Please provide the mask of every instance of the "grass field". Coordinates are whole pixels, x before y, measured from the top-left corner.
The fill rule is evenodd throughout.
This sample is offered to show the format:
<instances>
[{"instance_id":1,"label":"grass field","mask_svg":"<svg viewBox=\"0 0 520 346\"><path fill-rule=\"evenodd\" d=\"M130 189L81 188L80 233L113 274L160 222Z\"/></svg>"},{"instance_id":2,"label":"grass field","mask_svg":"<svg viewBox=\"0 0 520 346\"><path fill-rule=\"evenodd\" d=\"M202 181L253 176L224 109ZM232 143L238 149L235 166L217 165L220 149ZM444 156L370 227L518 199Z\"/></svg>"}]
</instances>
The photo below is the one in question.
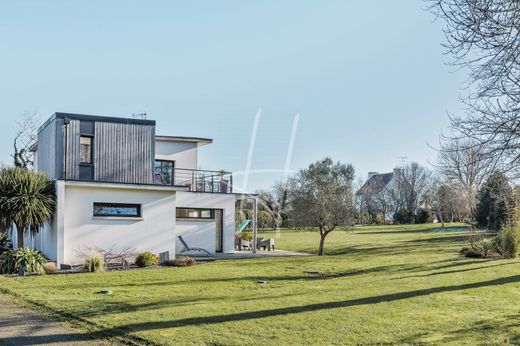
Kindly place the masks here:
<instances>
[{"instance_id":1,"label":"grass field","mask_svg":"<svg viewBox=\"0 0 520 346\"><path fill-rule=\"evenodd\" d=\"M520 343L520 263L516 260L494 261L464 258L457 254L467 235L460 232L441 232L433 230L434 225L390 226L357 228L354 232L336 231L327 238L326 249L330 255L321 258L317 256L223 261L183 268L171 268L90 274L16 278L0 277L0 287L17 295L19 300L67 320L74 320L97 337L118 336L124 339L133 337L159 344L305 344L440 344L448 343L460 345ZM277 247L292 250L316 252L319 237L315 232L283 231L276 235ZM113 295L105 296L95 293L104 288L113 289ZM323 276L308 275L305 271L319 271ZM268 284L257 284L258 279L267 280Z\"/></svg>"}]
</instances>

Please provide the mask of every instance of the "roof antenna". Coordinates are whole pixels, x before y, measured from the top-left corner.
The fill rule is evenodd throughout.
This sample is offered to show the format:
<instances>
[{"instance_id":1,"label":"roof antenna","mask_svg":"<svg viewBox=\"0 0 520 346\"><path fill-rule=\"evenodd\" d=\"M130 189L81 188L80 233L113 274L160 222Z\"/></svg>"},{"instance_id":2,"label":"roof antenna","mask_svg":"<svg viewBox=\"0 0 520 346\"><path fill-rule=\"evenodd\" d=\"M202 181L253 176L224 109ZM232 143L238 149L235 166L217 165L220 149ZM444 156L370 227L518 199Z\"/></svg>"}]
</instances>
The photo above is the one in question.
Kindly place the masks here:
<instances>
[{"instance_id":1,"label":"roof antenna","mask_svg":"<svg viewBox=\"0 0 520 346\"><path fill-rule=\"evenodd\" d=\"M401 168L404 168L406 162L408 158L409 157L403 156L398 156L400 157L396 157L401 161Z\"/></svg>"},{"instance_id":2,"label":"roof antenna","mask_svg":"<svg viewBox=\"0 0 520 346\"><path fill-rule=\"evenodd\" d=\"M134 119L141 119L146 120L147 118L147 113L143 111L142 111L138 113L133 113L132 116Z\"/></svg>"}]
</instances>

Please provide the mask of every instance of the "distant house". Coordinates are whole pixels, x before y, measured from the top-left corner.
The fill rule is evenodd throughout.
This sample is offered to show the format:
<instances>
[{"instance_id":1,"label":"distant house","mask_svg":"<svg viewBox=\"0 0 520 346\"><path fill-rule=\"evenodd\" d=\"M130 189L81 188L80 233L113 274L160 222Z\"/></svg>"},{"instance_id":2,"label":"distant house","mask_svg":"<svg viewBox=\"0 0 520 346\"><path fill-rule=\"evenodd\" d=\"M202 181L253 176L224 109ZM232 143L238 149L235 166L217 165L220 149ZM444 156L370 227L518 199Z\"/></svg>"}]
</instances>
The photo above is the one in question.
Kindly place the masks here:
<instances>
[{"instance_id":1,"label":"distant house","mask_svg":"<svg viewBox=\"0 0 520 346\"><path fill-rule=\"evenodd\" d=\"M368 174L368 178L355 195L359 205L367 211L372 212L383 213L384 215L385 222L392 222L396 211L394 205L392 202L392 192L397 183L398 185L401 170L397 168L388 173L370 172Z\"/></svg>"}]
</instances>

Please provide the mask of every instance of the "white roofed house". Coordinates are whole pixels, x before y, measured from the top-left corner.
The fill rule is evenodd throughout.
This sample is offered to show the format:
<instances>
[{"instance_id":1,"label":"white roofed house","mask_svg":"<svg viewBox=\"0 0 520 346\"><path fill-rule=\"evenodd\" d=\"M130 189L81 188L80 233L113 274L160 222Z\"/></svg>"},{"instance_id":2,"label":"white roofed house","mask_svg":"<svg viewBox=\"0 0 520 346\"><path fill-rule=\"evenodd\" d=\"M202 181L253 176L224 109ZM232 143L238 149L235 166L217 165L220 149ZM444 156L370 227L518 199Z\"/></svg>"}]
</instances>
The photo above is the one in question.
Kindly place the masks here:
<instances>
[{"instance_id":1,"label":"white roofed house","mask_svg":"<svg viewBox=\"0 0 520 346\"><path fill-rule=\"evenodd\" d=\"M59 264L77 264L81 263L80 252L82 248L121 249L133 248L137 251L151 251L171 258L185 249L182 240L192 248L201 248L210 253L234 253L235 211L235 195L233 189L233 178L231 172L198 170L198 150L205 145L211 144L213 140L204 138L156 135L156 122L151 120L96 116L66 113L55 113L39 128L38 141L33 148L35 159L35 170L44 173L56 181L57 209L53 221L33 237L27 234L26 243L42 251L45 256Z\"/></svg>"},{"instance_id":2,"label":"white roofed house","mask_svg":"<svg viewBox=\"0 0 520 346\"><path fill-rule=\"evenodd\" d=\"M397 168L391 172L387 173L369 172L367 179L355 195L356 201L360 209L368 213L374 222L377 215L382 215L384 222L393 222L395 211L395 204L393 193L396 191L395 186L400 182L401 170Z\"/></svg>"}]
</instances>

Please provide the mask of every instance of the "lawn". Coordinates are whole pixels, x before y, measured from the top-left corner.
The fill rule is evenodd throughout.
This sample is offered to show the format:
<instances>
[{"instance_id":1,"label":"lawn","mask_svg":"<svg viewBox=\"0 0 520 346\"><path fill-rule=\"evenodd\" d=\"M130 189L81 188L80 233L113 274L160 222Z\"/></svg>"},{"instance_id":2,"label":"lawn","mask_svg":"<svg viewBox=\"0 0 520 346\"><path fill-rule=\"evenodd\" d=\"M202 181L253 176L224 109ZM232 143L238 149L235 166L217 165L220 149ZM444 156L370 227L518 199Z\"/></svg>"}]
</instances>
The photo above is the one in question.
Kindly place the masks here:
<instances>
[{"instance_id":1,"label":"lawn","mask_svg":"<svg viewBox=\"0 0 520 346\"><path fill-rule=\"evenodd\" d=\"M520 263L516 260L492 261L460 257L458 251L465 241L466 233L434 230L434 225L417 226L392 226L356 228L354 232L336 231L327 237L326 248L330 255L321 258L317 256L223 261L183 268L170 268L89 274L15 278L0 277L0 288L17 293L18 299L64 319L74 320L97 337L116 336L124 339L145 340L159 344L310 344L485 344L520 343ZM276 238L277 247L292 250L316 252L319 237L317 233L305 231L284 231L269 234ZM113 289L113 295L100 295L95 293L104 288ZM310 275L305 271L319 271L322 275ZM257 280L267 280L268 284L258 284Z\"/></svg>"}]
</instances>

